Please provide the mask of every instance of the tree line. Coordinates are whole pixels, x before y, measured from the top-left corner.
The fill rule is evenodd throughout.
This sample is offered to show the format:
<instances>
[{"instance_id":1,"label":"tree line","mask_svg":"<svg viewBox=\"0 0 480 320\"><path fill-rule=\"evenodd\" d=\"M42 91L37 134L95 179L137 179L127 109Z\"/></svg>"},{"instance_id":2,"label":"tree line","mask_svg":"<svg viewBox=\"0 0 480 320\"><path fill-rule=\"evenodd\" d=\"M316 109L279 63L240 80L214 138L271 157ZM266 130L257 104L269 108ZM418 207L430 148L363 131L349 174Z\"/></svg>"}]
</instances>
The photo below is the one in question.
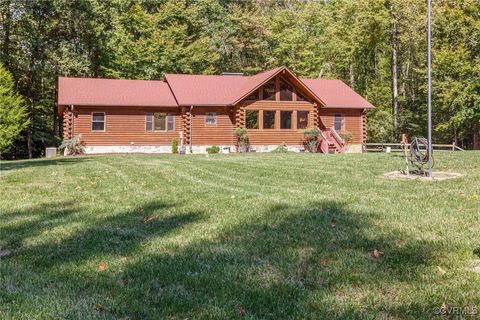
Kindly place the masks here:
<instances>
[{"instance_id":1,"label":"tree line","mask_svg":"<svg viewBox=\"0 0 480 320\"><path fill-rule=\"evenodd\" d=\"M427 59L426 31L427 27L426 0L144 0L35 0L0 0L0 118L2 158L28 158L40 156L46 146L58 145L60 141L59 119L56 112L56 81L58 76L98 77L140 79L161 79L164 73L192 73L215 74L225 71L253 74L276 66L285 65L301 77L340 78L377 107L368 114L368 140L374 142L398 141L400 134L426 135ZM434 142L452 143L469 148L479 139L480 125L480 2L476 0L433 0L433 104Z\"/></svg>"}]
</instances>

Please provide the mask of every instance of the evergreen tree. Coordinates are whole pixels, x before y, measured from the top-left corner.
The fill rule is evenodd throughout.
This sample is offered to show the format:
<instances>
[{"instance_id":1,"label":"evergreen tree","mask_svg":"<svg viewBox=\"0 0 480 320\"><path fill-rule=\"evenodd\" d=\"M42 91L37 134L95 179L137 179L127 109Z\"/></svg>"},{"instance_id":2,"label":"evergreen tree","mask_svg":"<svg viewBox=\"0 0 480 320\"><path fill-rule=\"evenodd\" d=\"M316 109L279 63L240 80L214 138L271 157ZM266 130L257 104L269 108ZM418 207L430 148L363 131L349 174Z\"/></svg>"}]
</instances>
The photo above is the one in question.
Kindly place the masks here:
<instances>
[{"instance_id":1,"label":"evergreen tree","mask_svg":"<svg viewBox=\"0 0 480 320\"><path fill-rule=\"evenodd\" d=\"M0 156L11 147L13 143L20 133L29 124L26 120L26 111L22 97L14 92L13 80L11 74L0 64Z\"/></svg>"}]
</instances>

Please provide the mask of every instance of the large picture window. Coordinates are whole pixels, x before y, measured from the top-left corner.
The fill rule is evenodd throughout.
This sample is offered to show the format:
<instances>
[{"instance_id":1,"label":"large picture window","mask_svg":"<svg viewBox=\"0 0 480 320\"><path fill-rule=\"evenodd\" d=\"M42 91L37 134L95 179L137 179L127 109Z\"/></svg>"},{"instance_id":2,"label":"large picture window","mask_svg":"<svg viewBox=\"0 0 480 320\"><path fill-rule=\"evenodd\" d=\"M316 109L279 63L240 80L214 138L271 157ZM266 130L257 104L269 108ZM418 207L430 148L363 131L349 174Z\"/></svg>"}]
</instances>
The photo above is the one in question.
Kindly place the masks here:
<instances>
[{"instance_id":1,"label":"large picture window","mask_svg":"<svg viewBox=\"0 0 480 320\"><path fill-rule=\"evenodd\" d=\"M297 129L307 129L308 125L308 121L309 113L308 111L297 111Z\"/></svg>"},{"instance_id":2,"label":"large picture window","mask_svg":"<svg viewBox=\"0 0 480 320\"><path fill-rule=\"evenodd\" d=\"M293 88L287 83L283 81L280 81L280 100L283 101L292 101L293 97Z\"/></svg>"},{"instance_id":3,"label":"large picture window","mask_svg":"<svg viewBox=\"0 0 480 320\"><path fill-rule=\"evenodd\" d=\"M105 131L105 113L103 112L93 112L92 115L92 131Z\"/></svg>"},{"instance_id":4,"label":"large picture window","mask_svg":"<svg viewBox=\"0 0 480 320\"><path fill-rule=\"evenodd\" d=\"M246 110L245 116L246 128L249 129L259 129L259 111L257 110Z\"/></svg>"},{"instance_id":5,"label":"large picture window","mask_svg":"<svg viewBox=\"0 0 480 320\"><path fill-rule=\"evenodd\" d=\"M280 115L281 117L281 129L291 129L292 125L292 111L281 111Z\"/></svg>"},{"instance_id":6,"label":"large picture window","mask_svg":"<svg viewBox=\"0 0 480 320\"><path fill-rule=\"evenodd\" d=\"M159 113L147 113L146 116L146 131L174 131L174 126L175 118L173 113L169 113L161 112Z\"/></svg>"},{"instance_id":7,"label":"large picture window","mask_svg":"<svg viewBox=\"0 0 480 320\"><path fill-rule=\"evenodd\" d=\"M337 131L341 131L342 129L343 120L343 116L340 114L335 114L334 117L334 129Z\"/></svg>"},{"instance_id":8,"label":"large picture window","mask_svg":"<svg viewBox=\"0 0 480 320\"><path fill-rule=\"evenodd\" d=\"M264 85L263 88L263 99L266 100L276 100L276 88L275 81L272 80Z\"/></svg>"},{"instance_id":9,"label":"large picture window","mask_svg":"<svg viewBox=\"0 0 480 320\"><path fill-rule=\"evenodd\" d=\"M264 111L263 114L263 129L274 129L275 127L275 119L276 111Z\"/></svg>"}]
</instances>

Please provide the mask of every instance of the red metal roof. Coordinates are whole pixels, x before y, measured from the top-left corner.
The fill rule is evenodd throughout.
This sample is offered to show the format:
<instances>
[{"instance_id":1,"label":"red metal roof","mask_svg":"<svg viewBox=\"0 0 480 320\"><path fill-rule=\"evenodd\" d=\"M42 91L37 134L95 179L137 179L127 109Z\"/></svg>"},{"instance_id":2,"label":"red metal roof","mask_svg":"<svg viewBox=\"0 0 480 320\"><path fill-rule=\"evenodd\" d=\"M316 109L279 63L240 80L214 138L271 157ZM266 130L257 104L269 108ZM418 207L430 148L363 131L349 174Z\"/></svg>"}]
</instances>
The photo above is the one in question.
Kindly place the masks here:
<instances>
[{"instance_id":1,"label":"red metal roof","mask_svg":"<svg viewBox=\"0 0 480 320\"><path fill-rule=\"evenodd\" d=\"M234 101L239 91L248 81L248 77L243 76L225 75L197 75L175 74L165 74L165 81L170 85L171 89L174 94L177 101L180 106L204 105L208 106L229 105Z\"/></svg>"},{"instance_id":2,"label":"red metal roof","mask_svg":"<svg viewBox=\"0 0 480 320\"><path fill-rule=\"evenodd\" d=\"M177 103L167 83L163 81L139 80L121 80L107 79L77 78L59 77L58 82L58 105L79 105L102 106L177 106Z\"/></svg>"},{"instance_id":3,"label":"red metal roof","mask_svg":"<svg viewBox=\"0 0 480 320\"><path fill-rule=\"evenodd\" d=\"M202 75L166 74L163 81L139 80L125 80L78 78L59 77L58 88L58 105L127 106L227 106L236 104L280 72L290 77L290 80L307 92L313 100L328 108L348 108L369 109L375 107L340 80L306 79L299 79L285 67L280 67L252 76L226 75Z\"/></svg>"},{"instance_id":4,"label":"red metal roof","mask_svg":"<svg viewBox=\"0 0 480 320\"><path fill-rule=\"evenodd\" d=\"M309 93L318 103L323 104L322 101L316 94L285 67L278 67L252 76L230 75L200 75L178 74L165 74L165 80L170 86L179 105L184 106L198 105L213 106L222 105L220 106L230 105L234 105L246 97L251 93L276 75L283 71L287 72L290 76L295 77L298 81L298 85L311 92Z\"/></svg>"},{"instance_id":5,"label":"red metal roof","mask_svg":"<svg viewBox=\"0 0 480 320\"><path fill-rule=\"evenodd\" d=\"M343 82L344 81L338 80L311 79L301 79L305 84L321 98L327 108L340 108L371 109L375 107Z\"/></svg>"}]
</instances>

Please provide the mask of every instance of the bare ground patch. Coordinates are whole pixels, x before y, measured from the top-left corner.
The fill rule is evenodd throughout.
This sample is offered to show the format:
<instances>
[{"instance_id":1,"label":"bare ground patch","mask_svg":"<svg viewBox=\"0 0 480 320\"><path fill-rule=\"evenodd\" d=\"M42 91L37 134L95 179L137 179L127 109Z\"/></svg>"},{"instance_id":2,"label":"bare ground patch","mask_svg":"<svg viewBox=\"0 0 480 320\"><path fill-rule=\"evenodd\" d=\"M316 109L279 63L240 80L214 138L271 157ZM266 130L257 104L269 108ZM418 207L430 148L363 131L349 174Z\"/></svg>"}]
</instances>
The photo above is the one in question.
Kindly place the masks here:
<instances>
[{"instance_id":1,"label":"bare ground patch","mask_svg":"<svg viewBox=\"0 0 480 320\"><path fill-rule=\"evenodd\" d=\"M451 179L455 179L463 177L463 174L451 172L444 172L440 171L432 173L432 178L423 175L411 173L407 175L400 171L394 171L388 172L383 174L383 176L389 179L407 180L436 181L441 181Z\"/></svg>"}]
</instances>

